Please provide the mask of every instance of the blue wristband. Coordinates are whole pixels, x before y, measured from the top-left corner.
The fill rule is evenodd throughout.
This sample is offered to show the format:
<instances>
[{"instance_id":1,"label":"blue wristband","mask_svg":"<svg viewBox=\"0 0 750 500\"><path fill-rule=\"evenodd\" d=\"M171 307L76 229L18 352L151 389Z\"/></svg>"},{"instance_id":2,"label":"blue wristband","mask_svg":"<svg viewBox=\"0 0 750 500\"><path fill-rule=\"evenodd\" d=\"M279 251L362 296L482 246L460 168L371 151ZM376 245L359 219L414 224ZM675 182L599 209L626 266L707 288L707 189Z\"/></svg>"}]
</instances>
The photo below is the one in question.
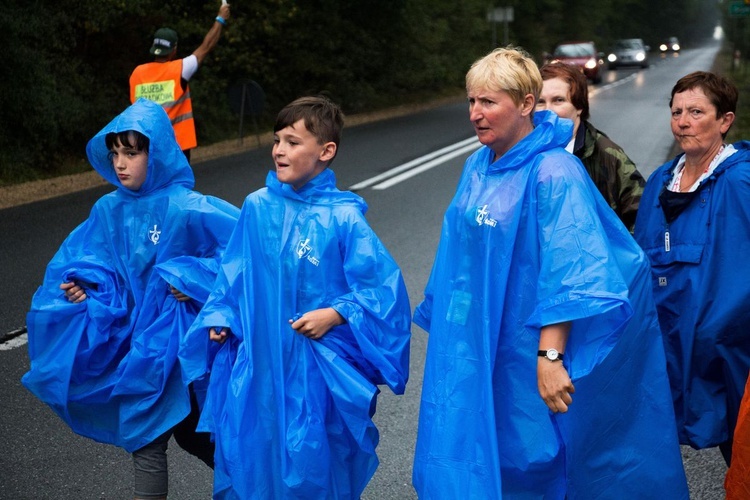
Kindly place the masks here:
<instances>
[{"instance_id":1,"label":"blue wristband","mask_svg":"<svg viewBox=\"0 0 750 500\"><path fill-rule=\"evenodd\" d=\"M215 20L224 26L226 26L226 20L220 16L217 16Z\"/></svg>"}]
</instances>

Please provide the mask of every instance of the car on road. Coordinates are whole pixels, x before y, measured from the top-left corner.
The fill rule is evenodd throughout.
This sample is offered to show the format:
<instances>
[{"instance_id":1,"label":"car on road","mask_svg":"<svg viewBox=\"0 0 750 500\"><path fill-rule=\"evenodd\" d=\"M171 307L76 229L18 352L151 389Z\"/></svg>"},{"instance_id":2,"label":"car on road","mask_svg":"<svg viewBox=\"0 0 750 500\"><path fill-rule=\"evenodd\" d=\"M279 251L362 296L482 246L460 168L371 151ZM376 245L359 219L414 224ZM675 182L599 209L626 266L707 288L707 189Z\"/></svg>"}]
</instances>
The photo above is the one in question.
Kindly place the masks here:
<instances>
[{"instance_id":1,"label":"car on road","mask_svg":"<svg viewBox=\"0 0 750 500\"><path fill-rule=\"evenodd\" d=\"M675 53L680 51L680 46L679 41L677 37L669 37L668 40L661 44L660 45L660 51L663 53L670 51Z\"/></svg>"},{"instance_id":2,"label":"car on road","mask_svg":"<svg viewBox=\"0 0 750 500\"><path fill-rule=\"evenodd\" d=\"M608 67L611 70L624 66L638 66L642 68L647 68L649 64L648 59L648 51L651 49L639 38L632 38L630 39L622 39L618 40L614 43L611 51L607 57Z\"/></svg>"},{"instance_id":3,"label":"car on road","mask_svg":"<svg viewBox=\"0 0 750 500\"><path fill-rule=\"evenodd\" d=\"M558 44L548 61L551 62L560 62L576 66L594 83L598 83L602 80L603 53L597 51L595 44L591 41L573 41Z\"/></svg>"}]
</instances>

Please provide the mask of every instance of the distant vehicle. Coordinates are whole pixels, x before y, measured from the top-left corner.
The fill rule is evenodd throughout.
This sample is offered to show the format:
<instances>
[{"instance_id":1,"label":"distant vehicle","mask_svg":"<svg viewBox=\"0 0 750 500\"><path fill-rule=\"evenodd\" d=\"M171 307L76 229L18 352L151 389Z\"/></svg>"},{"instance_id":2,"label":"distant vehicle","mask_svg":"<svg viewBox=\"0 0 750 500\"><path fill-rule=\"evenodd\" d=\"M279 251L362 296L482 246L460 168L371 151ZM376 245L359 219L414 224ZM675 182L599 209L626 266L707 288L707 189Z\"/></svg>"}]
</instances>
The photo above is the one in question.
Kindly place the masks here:
<instances>
[{"instance_id":1,"label":"distant vehicle","mask_svg":"<svg viewBox=\"0 0 750 500\"><path fill-rule=\"evenodd\" d=\"M578 41L574 42L565 42L558 45L555 49L550 59L550 62L560 62L576 66L585 74L588 79L595 83L601 82L602 76L602 70L604 53L598 52L594 43L590 41Z\"/></svg>"},{"instance_id":2,"label":"distant vehicle","mask_svg":"<svg viewBox=\"0 0 750 500\"><path fill-rule=\"evenodd\" d=\"M671 37L665 42L660 45L660 50L662 53L670 51L673 52L679 52L681 47L680 46L679 41L677 37Z\"/></svg>"},{"instance_id":3,"label":"distant vehicle","mask_svg":"<svg viewBox=\"0 0 750 500\"><path fill-rule=\"evenodd\" d=\"M643 40L638 38L620 39L615 42L607 58L608 62L608 68L612 70L622 66L638 66L642 68L647 68L649 64L648 61L648 52L650 48L644 44Z\"/></svg>"}]
</instances>

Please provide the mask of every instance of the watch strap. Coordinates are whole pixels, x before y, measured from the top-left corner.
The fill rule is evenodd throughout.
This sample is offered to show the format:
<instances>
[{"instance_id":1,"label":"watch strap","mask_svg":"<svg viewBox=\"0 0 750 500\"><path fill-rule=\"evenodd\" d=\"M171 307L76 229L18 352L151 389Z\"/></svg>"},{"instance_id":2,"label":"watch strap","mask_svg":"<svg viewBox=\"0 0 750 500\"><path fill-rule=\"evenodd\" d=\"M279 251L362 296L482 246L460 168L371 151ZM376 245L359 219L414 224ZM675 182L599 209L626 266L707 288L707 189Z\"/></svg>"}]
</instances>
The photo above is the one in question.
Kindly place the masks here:
<instances>
[{"instance_id":1,"label":"watch strap","mask_svg":"<svg viewBox=\"0 0 750 500\"><path fill-rule=\"evenodd\" d=\"M548 357L547 355L548 351L546 350L538 350L538 357ZM557 352L557 357L554 361L563 359L563 354L558 351Z\"/></svg>"}]
</instances>

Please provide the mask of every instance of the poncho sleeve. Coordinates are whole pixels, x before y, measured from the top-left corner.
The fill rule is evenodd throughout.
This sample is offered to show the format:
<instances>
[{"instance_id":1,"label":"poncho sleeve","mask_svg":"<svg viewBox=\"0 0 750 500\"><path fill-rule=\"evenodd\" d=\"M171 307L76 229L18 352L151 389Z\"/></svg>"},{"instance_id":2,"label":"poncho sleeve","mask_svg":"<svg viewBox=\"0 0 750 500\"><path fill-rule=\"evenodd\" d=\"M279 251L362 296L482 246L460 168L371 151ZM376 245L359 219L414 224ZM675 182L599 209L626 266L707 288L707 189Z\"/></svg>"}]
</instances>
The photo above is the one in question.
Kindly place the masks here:
<instances>
[{"instance_id":1,"label":"poncho sleeve","mask_svg":"<svg viewBox=\"0 0 750 500\"><path fill-rule=\"evenodd\" d=\"M408 377L410 330L410 304L400 269L390 254L366 222L362 216L353 217L349 222L339 228L344 271L350 292L335 299L331 306L345 318L355 338L364 360L364 371L374 384L387 384L395 394L403 394Z\"/></svg>"},{"instance_id":2,"label":"poncho sleeve","mask_svg":"<svg viewBox=\"0 0 750 500\"><path fill-rule=\"evenodd\" d=\"M244 207L221 256L221 260L216 260L210 269L204 269L205 273L215 273L215 278L209 288L200 293L207 292L204 299L205 304L180 343L179 356L186 381L192 381L201 377L210 370L214 352L217 348L208 336L208 330L213 327L228 327L234 336L243 337L242 323L239 314L239 301L252 310L252 301L244 299L252 296L252 279L245 280L244 269L248 266L252 266L252 254L244 251L243 247L246 242L244 229L248 219L247 211ZM185 283L180 285L193 289L193 286Z\"/></svg>"},{"instance_id":3,"label":"poncho sleeve","mask_svg":"<svg viewBox=\"0 0 750 500\"><path fill-rule=\"evenodd\" d=\"M608 354L632 314L632 309L628 300L628 287L618 267L597 212L598 204L609 209L575 158L558 155L541 163L536 184L538 234L541 258L535 308L526 325L539 329L544 326L567 321L573 322L566 349L570 372L573 378L585 375Z\"/></svg>"},{"instance_id":4,"label":"poncho sleeve","mask_svg":"<svg viewBox=\"0 0 750 500\"><path fill-rule=\"evenodd\" d=\"M87 386L82 382L105 375L116 367L117 362L128 348L131 322L129 316L130 303L128 294L101 237L103 225L95 207L90 217L70 234L48 265L43 282L35 294L27 318L31 369L22 379L23 384L42 401L50 405L57 414L76 430L68 409L69 400L84 401L89 397L102 398L101 392ZM69 303L59 284L74 281L85 289L88 298L80 303Z\"/></svg>"},{"instance_id":5,"label":"poncho sleeve","mask_svg":"<svg viewBox=\"0 0 750 500\"><path fill-rule=\"evenodd\" d=\"M432 270L424 291L424 295L423 300L419 303L414 312L413 318L413 322L424 330L429 333L431 328L433 303L434 303L434 277L436 274L435 266L438 260L436 259ZM439 249L436 255L440 254Z\"/></svg>"}]
</instances>

